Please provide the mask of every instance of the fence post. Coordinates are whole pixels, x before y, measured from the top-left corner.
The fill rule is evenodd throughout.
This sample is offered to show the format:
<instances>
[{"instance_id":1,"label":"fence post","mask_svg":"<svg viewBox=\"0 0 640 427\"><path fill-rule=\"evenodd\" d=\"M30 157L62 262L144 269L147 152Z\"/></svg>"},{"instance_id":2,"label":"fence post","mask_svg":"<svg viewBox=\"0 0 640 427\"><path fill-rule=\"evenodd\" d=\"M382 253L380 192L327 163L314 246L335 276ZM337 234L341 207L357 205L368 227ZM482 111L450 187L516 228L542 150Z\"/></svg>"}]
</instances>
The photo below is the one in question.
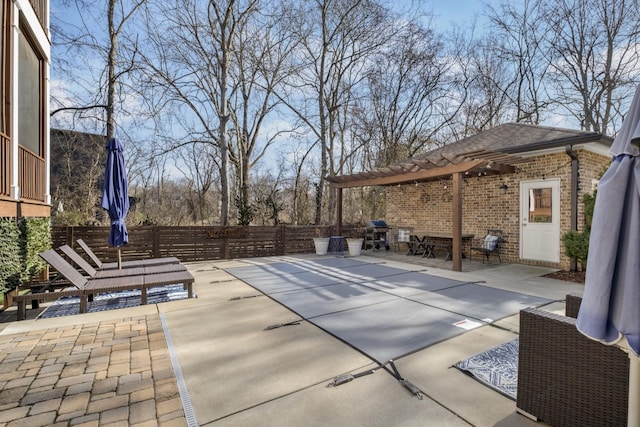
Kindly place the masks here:
<instances>
[{"instance_id":1,"label":"fence post","mask_svg":"<svg viewBox=\"0 0 640 427\"><path fill-rule=\"evenodd\" d=\"M67 226L66 229L66 244L72 247L74 247L73 240L74 242L74 227L72 226Z\"/></svg>"},{"instance_id":2,"label":"fence post","mask_svg":"<svg viewBox=\"0 0 640 427\"><path fill-rule=\"evenodd\" d=\"M160 251L159 246L160 246L159 242L159 238L160 232L159 234L158 226L154 225L153 227L152 225L152 243L153 257L156 258L160 258Z\"/></svg>"},{"instance_id":3,"label":"fence post","mask_svg":"<svg viewBox=\"0 0 640 427\"><path fill-rule=\"evenodd\" d=\"M230 258L229 255L229 248L228 237L225 235L224 234L222 245L223 245L222 250L222 255L225 260Z\"/></svg>"},{"instance_id":4,"label":"fence post","mask_svg":"<svg viewBox=\"0 0 640 427\"><path fill-rule=\"evenodd\" d=\"M278 243L280 247L278 251L279 256L280 255L286 255L287 239L286 226L281 224L280 229Z\"/></svg>"}]
</instances>

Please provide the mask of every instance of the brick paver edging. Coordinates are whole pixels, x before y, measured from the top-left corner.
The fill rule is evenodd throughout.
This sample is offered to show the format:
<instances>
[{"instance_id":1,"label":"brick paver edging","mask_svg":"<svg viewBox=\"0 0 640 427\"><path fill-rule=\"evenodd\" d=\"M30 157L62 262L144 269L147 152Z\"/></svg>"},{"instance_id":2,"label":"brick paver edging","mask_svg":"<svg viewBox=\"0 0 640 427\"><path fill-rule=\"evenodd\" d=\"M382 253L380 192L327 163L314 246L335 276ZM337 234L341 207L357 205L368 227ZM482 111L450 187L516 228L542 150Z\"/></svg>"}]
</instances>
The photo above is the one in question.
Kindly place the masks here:
<instances>
[{"instance_id":1,"label":"brick paver edging","mask_svg":"<svg viewBox=\"0 0 640 427\"><path fill-rule=\"evenodd\" d=\"M0 426L106 426L110 425L187 426L159 314L29 332L25 335L0 336Z\"/></svg>"}]
</instances>

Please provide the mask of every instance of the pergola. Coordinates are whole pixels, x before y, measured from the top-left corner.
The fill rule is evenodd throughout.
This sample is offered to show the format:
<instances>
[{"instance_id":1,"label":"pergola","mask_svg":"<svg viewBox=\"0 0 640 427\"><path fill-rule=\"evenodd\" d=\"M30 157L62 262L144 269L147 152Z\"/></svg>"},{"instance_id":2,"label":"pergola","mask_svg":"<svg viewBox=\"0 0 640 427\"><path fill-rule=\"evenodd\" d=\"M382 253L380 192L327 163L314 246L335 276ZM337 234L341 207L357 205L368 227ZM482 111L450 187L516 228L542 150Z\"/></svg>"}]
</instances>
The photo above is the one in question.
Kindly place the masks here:
<instances>
[{"instance_id":1,"label":"pergola","mask_svg":"<svg viewBox=\"0 0 640 427\"><path fill-rule=\"evenodd\" d=\"M403 184L424 182L451 177L452 181L452 254L453 260L452 270L457 271L462 271L462 181L465 176L482 176L495 175L515 172L515 164L527 161L521 157L497 151L477 150L458 154L452 154L436 153L415 158L393 165L355 174L328 177L327 181L337 190L337 232L341 234L342 220L342 189L347 188L374 186L387 186Z\"/></svg>"}]
</instances>

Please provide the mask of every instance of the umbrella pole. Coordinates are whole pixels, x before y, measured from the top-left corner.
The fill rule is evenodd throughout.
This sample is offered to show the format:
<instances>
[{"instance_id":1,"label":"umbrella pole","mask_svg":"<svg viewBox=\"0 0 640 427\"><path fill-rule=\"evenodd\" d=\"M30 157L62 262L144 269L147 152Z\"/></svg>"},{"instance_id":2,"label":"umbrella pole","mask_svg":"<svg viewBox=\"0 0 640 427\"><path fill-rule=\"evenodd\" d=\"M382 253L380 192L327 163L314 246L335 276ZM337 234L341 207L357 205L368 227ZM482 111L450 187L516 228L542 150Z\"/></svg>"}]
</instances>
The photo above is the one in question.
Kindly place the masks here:
<instances>
[{"instance_id":1,"label":"umbrella pole","mask_svg":"<svg viewBox=\"0 0 640 427\"><path fill-rule=\"evenodd\" d=\"M640 358L633 354L633 352L629 351L629 357L630 361L629 370L629 382L628 405L628 427L640 427L640 406L638 400L640 397Z\"/></svg>"},{"instance_id":2,"label":"umbrella pole","mask_svg":"<svg viewBox=\"0 0 640 427\"><path fill-rule=\"evenodd\" d=\"M121 251L120 247L118 247L118 269L120 270L122 268Z\"/></svg>"}]
</instances>

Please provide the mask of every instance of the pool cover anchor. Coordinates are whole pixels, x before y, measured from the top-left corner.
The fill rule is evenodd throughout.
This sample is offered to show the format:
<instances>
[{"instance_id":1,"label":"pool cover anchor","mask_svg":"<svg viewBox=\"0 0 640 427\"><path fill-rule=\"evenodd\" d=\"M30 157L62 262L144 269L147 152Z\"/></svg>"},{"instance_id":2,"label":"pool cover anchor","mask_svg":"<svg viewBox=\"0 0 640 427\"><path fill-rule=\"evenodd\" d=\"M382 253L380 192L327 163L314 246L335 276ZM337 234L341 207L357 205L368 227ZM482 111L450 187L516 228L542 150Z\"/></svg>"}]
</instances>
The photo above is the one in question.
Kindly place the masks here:
<instances>
[{"instance_id":1,"label":"pool cover anchor","mask_svg":"<svg viewBox=\"0 0 640 427\"><path fill-rule=\"evenodd\" d=\"M274 324L268 326L264 328L264 332L265 331L271 330L286 326L299 325L303 321L301 320L297 320L286 323L282 323Z\"/></svg>"},{"instance_id":2,"label":"pool cover anchor","mask_svg":"<svg viewBox=\"0 0 640 427\"><path fill-rule=\"evenodd\" d=\"M388 363L393 369L395 378L408 390L418 398L421 400L423 399L423 395L421 390L410 382L402 377L396 367L393 360L389 360Z\"/></svg>"},{"instance_id":3,"label":"pool cover anchor","mask_svg":"<svg viewBox=\"0 0 640 427\"><path fill-rule=\"evenodd\" d=\"M230 298L229 301L235 301L252 298L256 298L262 296L263 296L263 294L259 294L257 295L239 296Z\"/></svg>"},{"instance_id":4,"label":"pool cover anchor","mask_svg":"<svg viewBox=\"0 0 640 427\"><path fill-rule=\"evenodd\" d=\"M336 387L361 377L375 373L376 369L380 369L382 367L377 367L379 368L374 369L370 369L359 373L353 374L345 374L335 377L332 382L328 383L326 387Z\"/></svg>"}]
</instances>

